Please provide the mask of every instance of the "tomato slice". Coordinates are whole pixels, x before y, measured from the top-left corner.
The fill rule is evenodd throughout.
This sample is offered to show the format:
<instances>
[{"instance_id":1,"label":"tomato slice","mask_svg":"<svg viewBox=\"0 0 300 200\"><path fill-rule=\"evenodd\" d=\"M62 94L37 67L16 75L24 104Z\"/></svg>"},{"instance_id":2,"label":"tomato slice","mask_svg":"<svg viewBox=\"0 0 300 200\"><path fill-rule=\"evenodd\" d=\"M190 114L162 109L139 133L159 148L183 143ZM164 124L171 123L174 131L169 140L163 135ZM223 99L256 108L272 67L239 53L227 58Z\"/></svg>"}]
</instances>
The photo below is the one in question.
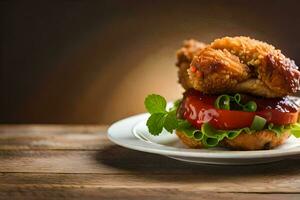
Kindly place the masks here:
<instances>
[{"instance_id":1,"label":"tomato slice","mask_svg":"<svg viewBox=\"0 0 300 200\"><path fill-rule=\"evenodd\" d=\"M272 99L255 99L254 97L250 97L257 103L258 107L257 112L249 112L234 110L226 110L218 109L214 107L214 103L217 97L218 96L209 96L193 90L186 93L181 106L180 111L183 118L189 121L193 125L199 129L203 123L209 122L213 126L218 129L228 130L242 128L251 126L254 116L257 115L265 118L268 123L272 123L276 125L284 125L293 123L297 123L299 111L297 106L292 102L287 99L280 98Z\"/></svg>"},{"instance_id":2,"label":"tomato slice","mask_svg":"<svg viewBox=\"0 0 300 200\"><path fill-rule=\"evenodd\" d=\"M257 115L258 115L266 119L268 121L266 122L272 123L276 125L285 125L295 123L299 120L298 119L299 111L295 112L281 112L275 109L266 109L266 110L258 112L257 111Z\"/></svg>"}]
</instances>

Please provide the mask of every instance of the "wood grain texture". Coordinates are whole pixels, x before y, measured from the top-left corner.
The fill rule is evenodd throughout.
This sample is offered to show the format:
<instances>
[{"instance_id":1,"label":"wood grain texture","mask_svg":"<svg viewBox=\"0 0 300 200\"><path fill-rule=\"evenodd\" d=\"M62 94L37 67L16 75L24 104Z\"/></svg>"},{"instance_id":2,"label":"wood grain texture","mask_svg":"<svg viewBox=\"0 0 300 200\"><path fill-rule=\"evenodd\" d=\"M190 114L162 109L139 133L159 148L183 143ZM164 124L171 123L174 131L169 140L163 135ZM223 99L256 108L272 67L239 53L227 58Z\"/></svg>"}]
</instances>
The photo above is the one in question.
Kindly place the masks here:
<instances>
[{"instance_id":1,"label":"wood grain texture","mask_svg":"<svg viewBox=\"0 0 300 200\"><path fill-rule=\"evenodd\" d=\"M9 188L13 187L24 188L32 188L36 187L45 189L54 188L83 188L114 188L141 189L145 188L152 189L174 189L192 191L219 192L220 193L289 193L300 193L300 184L299 180L281 176L272 177L268 175L242 177L241 175L229 178L225 178L224 176L214 176L201 174L197 175L187 174L158 174L146 173L140 174L138 173L126 174L66 174L26 173L0 173L0 188ZM257 183L258 177L260 178L260 184ZM248 181L244 181L246 177ZM122 185L121 183L127 183Z\"/></svg>"},{"instance_id":2,"label":"wood grain texture","mask_svg":"<svg viewBox=\"0 0 300 200\"><path fill-rule=\"evenodd\" d=\"M172 200L176 199L183 200L212 200L216 199L221 200L235 199L250 200L256 199L263 200L299 200L300 194L278 194L244 193L225 193L197 191L193 191L181 189L154 189L140 188L136 189L120 188L66 188L62 187L57 189L41 189L37 187L34 187L30 189L16 188L6 189L0 189L1 194L0 199L38 199L85 199L118 200L130 199L131 200L151 200L155 199L160 200Z\"/></svg>"},{"instance_id":3,"label":"wood grain texture","mask_svg":"<svg viewBox=\"0 0 300 200\"><path fill-rule=\"evenodd\" d=\"M272 194L250 193L221 193L217 192L193 191L182 189L154 189L140 188L136 189L134 188L130 189L126 188L84 188L86 187L78 188L64 188L64 187L52 189L50 188L46 189L35 187L30 188L32 189L15 188L7 189L9 188L0 189L1 194L0 199L31 199L35 200L46 199L79 199L124 200L124 199L137 200L143 199L144 200L151 200L155 199L160 200L172 200L176 199L183 200L181 199L188 200L216 200L214 199L223 200L234 199L251 200L255 199L264 200L299 200L300 194L282 194L278 193Z\"/></svg>"},{"instance_id":4,"label":"wood grain texture","mask_svg":"<svg viewBox=\"0 0 300 200\"><path fill-rule=\"evenodd\" d=\"M41 125L37 126L19 125L0 125L0 150L8 150L45 149L86 149L99 149L100 142L104 143L109 141L105 140L106 136L106 132L107 126L103 126L69 125Z\"/></svg>"},{"instance_id":5,"label":"wood grain texture","mask_svg":"<svg viewBox=\"0 0 300 200\"><path fill-rule=\"evenodd\" d=\"M114 145L106 138L106 126L71 126L67 125L19 126L6 125L0 127L0 199L127 199L234 199L300 199L300 160L296 159L262 165L234 166L193 165L181 162L157 155L130 150Z\"/></svg>"}]
</instances>

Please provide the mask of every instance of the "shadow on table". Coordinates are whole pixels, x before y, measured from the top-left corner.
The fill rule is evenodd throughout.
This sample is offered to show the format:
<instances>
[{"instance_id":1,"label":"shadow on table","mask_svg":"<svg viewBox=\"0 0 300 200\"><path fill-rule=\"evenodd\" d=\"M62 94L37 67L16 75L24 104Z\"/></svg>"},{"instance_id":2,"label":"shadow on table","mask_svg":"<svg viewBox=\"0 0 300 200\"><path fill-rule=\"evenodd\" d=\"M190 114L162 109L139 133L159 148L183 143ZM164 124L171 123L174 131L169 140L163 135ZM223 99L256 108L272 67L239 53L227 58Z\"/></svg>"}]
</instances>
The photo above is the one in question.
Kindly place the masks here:
<instances>
[{"instance_id":1,"label":"shadow on table","mask_svg":"<svg viewBox=\"0 0 300 200\"><path fill-rule=\"evenodd\" d=\"M274 178L280 176L298 174L300 173L300 159L296 160L287 160L266 164L250 165L232 166L210 165L193 164L182 162L158 155L136 151L114 145L110 145L99 152L96 156L97 162L122 171L131 172L134 174L163 174L167 175L172 174L177 174L176 179L168 180L178 182L182 180L196 181L199 182L202 177L206 179L202 181L214 181L217 179L224 179L224 178L232 180L239 177L250 177L254 175L263 177L266 176L274 176ZM147 178L155 178L158 176L147 176Z\"/></svg>"}]
</instances>

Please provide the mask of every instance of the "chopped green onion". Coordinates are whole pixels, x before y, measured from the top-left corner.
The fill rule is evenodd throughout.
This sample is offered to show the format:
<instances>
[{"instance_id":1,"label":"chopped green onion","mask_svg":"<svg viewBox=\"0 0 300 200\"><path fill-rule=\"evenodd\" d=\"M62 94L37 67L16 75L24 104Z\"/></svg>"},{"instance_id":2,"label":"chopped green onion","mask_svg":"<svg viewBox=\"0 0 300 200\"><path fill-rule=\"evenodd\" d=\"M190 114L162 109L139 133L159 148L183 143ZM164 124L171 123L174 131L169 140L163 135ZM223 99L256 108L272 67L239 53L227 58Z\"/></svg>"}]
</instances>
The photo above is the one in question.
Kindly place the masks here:
<instances>
[{"instance_id":1,"label":"chopped green onion","mask_svg":"<svg viewBox=\"0 0 300 200\"><path fill-rule=\"evenodd\" d=\"M235 97L233 97L237 104L238 103L239 104L241 100L241 95L238 93L233 96Z\"/></svg>"},{"instance_id":2,"label":"chopped green onion","mask_svg":"<svg viewBox=\"0 0 300 200\"><path fill-rule=\"evenodd\" d=\"M265 119L262 117L255 115L255 116L254 118L251 126L250 129L258 131L263 129L266 123L266 119Z\"/></svg>"},{"instance_id":3,"label":"chopped green onion","mask_svg":"<svg viewBox=\"0 0 300 200\"><path fill-rule=\"evenodd\" d=\"M256 102L252 101L247 102L243 107L243 110L249 112L255 112L257 108L257 106Z\"/></svg>"},{"instance_id":4,"label":"chopped green onion","mask_svg":"<svg viewBox=\"0 0 300 200\"><path fill-rule=\"evenodd\" d=\"M219 141L217 138L213 138L205 136L204 136L202 140L203 145L207 147L214 147L218 145Z\"/></svg>"},{"instance_id":5,"label":"chopped green onion","mask_svg":"<svg viewBox=\"0 0 300 200\"><path fill-rule=\"evenodd\" d=\"M244 129L241 129L237 131L228 131L227 136L228 139L233 139L239 135L243 130Z\"/></svg>"},{"instance_id":6,"label":"chopped green onion","mask_svg":"<svg viewBox=\"0 0 300 200\"><path fill-rule=\"evenodd\" d=\"M226 95L219 95L215 101L215 107L219 109L230 110L230 109L235 110L242 110L248 112L254 112L257 110L257 106L256 102L252 101L247 102L246 104L242 104L241 102L242 96L238 93L237 92L234 96Z\"/></svg>"},{"instance_id":7,"label":"chopped green onion","mask_svg":"<svg viewBox=\"0 0 300 200\"><path fill-rule=\"evenodd\" d=\"M198 140L202 140L203 136L204 136L202 132L199 130L195 130L193 133L193 135L194 139Z\"/></svg>"},{"instance_id":8,"label":"chopped green onion","mask_svg":"<svg viewBox=\"0 0 300 200\"><path fill-rule=\"evenodd\" d=\"M218 96L218 97L215 102L215 107L219 109L230 110L230 96L228 95L222 95Z\"/></svg>"}]
</instances>

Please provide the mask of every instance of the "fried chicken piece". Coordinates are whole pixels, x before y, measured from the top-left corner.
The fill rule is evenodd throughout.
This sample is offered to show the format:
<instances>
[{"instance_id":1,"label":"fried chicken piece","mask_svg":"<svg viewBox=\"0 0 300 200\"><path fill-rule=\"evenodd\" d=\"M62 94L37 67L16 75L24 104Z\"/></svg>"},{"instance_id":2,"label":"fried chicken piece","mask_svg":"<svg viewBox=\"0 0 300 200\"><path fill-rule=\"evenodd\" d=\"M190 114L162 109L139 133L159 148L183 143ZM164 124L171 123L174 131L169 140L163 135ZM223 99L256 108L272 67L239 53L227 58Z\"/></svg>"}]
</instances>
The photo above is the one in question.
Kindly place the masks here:
<instances>
[{"instance_id":1,"label":"fried chicken piece","mask_svg":"<svg viewBox=\"0 0 300 200\"><path fill-rule=\"evenodd\" d=\"M293 61L286 57L278 50L266 43L246 37L224 37L213 42L205 48L199 51L192 61L190 68L188 70L189 77L185 77L184 87L188 85L196 89L205 93L239 92L243 92L266 97L279 97L294 93L300 89L300 72L297 70L298 68ZM179 80L185 74L184 69L179 72Z\"/></svg>"},{"instance_id":2,"label":"fried chicken piece","mask_svg":"<svg viewBox=\"0 0 300 200\"><path fill-rule=\"evenodd\" d=\"M178 72L179 82L185 89L188 89L193 87L193 85L190 80L188 72L188 68L189 68L192 61L195 56L199 54L200 51L206 47L206 44L197 41L192 39L188 39L190 40L185 40L183 43L183 47L177 51L177 62L176 64L179 68Z\"/></svg>"},{"instance_id":3,"label":"fried chicken piece","mask_svg":"<svg viewBox=\"0 0 300 200\"><path fill-rule=\"evenodd\" d=\"M266 94L267 97L271 97L284 96L294 93L299 89L300 73L297 69L298 68L293 61L283 55L280 50L275 49L273 46L263 42L245 37L227 37L215 40L210 46L216 49L225 49L229 51L233 54L238 56L241 60L243 62L252 67L254 72L254 77L263 83L256 84L260 87L255 88L251 88L254 94L262 95L262 91L268 90L272 92ZM265 86L261 85L265 84Z\"/></svg>"},{"instance_id":4,"label":"fried chicken piece","mask_svg":"<svg viewBox=\"0 0 300 200\"><path fill-rule=\"evenodd\" d=\"M212 91L215 93L221 92L230 88L234 88L237 84L237 83L247 79L249 77L250 71L247 65L243 64L238 57L232 54L226 50L219 50L208 47L200 51L199 55L194 58L191 64L192 67L188 70L190 76L190 80L196 90L202 91L206 93L211 93ZM196 69L198 71L195 73Z\"/></svg>"}]
</instances>

